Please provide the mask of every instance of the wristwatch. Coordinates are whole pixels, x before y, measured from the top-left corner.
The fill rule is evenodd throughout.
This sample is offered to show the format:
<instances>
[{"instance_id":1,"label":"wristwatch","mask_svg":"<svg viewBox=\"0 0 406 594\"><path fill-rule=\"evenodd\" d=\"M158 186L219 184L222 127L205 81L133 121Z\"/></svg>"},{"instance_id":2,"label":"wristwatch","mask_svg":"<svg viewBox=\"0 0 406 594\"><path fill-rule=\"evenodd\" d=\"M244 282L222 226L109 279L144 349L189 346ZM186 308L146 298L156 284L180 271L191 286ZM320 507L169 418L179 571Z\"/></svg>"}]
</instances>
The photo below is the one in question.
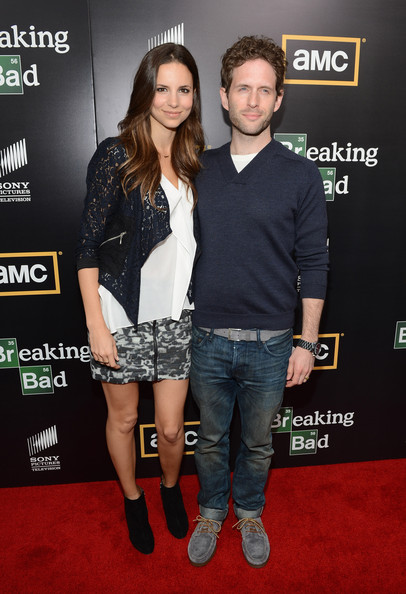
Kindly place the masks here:
<instances>
[{"instance_id":1,"label":"wristwatch","mask_svg":"<svg viewBox=\"0 0 406 594\"><path fill-rule=\"evenodd\" d=\"M296 345L306 350L310 351L313 355L315 358L320 352L321 348L321 344L318 342L311 342L301 339L299 339Z\"/></svg>"}]
</instances>

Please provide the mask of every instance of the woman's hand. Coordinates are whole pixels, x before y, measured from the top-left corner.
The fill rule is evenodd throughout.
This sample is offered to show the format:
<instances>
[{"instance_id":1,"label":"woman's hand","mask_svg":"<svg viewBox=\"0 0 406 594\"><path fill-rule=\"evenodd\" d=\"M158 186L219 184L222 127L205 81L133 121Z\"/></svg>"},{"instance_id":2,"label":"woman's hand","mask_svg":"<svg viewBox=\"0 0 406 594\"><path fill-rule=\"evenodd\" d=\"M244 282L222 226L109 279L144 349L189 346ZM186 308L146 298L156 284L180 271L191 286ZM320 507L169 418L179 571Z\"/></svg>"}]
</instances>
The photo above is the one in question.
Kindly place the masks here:
<instances>
[{"instance_id":1,"label":"woman's hand","mask_svg":"<svg viewBox=\"0 0 406 594\"><path fill-rule=\"evenodd\" d=\"M89 330L89 336L90 348L95 361L118 370L120 367L118 364L119 359L115 341L112 335L106 326L100 328Z\"/></svg>"},{"instance_id":2,"label":"woman's hand","mask_svg":"<svg viewBox=\"0 0 406 594\"><path fill-rule=\"evenodd\" d=\"M79 270L78 276L86 317L86 323L89 334L90 349L95 361L118 370L118 355L115 341L104 321L101 308L100 299L98 291L99 286L98 279L99 272L97 268L84 268Z\"/></svg>"}]
</instances>

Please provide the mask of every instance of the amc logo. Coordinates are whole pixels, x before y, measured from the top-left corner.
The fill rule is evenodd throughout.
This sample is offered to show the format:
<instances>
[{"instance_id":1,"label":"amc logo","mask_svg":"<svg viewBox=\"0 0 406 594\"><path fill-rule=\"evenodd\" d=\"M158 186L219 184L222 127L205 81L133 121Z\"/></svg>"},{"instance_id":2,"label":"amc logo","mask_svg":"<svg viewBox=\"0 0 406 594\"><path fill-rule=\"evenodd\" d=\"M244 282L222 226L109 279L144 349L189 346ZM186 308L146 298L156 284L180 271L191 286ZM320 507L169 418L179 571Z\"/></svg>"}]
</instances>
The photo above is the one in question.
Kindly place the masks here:
<instances>
[{"instance_id":1,"label":"amc logo","mask_svg":"<svg viewBox=\"0 0 406 594\"><path fill-rule=\"evenodd\" d=\"M0 253L0 296L38 295L55 294L60 294L60 287L57 254L56 252L24 252L22 253Z\"/></svg>"},{"instance_id":2,"label":"amc logo","mask_svg":"<svg viewBox=\"0 0 406 594\"><path fill-rule=\"evenodd\" d=\"M319 334L319 341L321 345L320 353L315 358L315 363L314 370L330 370L337 369L338 363L338 359L340 335L339 333L334 333L330 334ZM296 342L301 336L296 334L293 338L295 347Z\"/></svg>"},{"instance_id":3,"label":"amc logo","mask_svg":"<svg viewBox=\"0 0 406 594\"><path fill-rule=\"evenodd\" d=\"M361 38L312 36L288 35L282 35L282 47L285 52L288 63L287 74L285 80L285 84L331 85L342 86L358 86L360 51Z\"/></svg>"},{"instance_id":4,"label":"amc logo","mask_svg":"<svg viewBox=\"0 0 406 594\"><path fill-rule=\"evenodd\" d=\"M155 424L144 424L140 426L140 441L141 457L143 458L158 457L157 442L157 436ZM197 430L200 423L198 422L189 421L184 423L185 433L185 447L184 454L189 455L194 454L194 449L197 439Z\"/></svg>"}]
</instances>

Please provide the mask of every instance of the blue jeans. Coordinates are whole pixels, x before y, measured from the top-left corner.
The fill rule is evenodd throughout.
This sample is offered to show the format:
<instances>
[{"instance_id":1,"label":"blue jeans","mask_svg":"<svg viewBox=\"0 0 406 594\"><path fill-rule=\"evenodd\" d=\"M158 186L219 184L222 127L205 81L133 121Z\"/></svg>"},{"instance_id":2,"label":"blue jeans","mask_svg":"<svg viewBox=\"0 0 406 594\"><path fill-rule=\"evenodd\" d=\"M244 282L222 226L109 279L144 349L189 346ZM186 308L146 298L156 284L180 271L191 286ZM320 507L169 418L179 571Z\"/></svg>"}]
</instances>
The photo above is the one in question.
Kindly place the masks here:
<instances>
[{"instance_id":1,"label":"blue jeans","mask_svg":"<svg viewBox=\"0 0 406 594\"><path fill-rule=\"evenodd\" d=\"M194 326L192 337L192 363L190 380L193 396L200 410L200 423L195 458L201 489L198 495L200 512L204 517L221 521L226 518L231 485L229 459L230 448L229 433L235 403L237 399L241 420L241 440L236 459L233 480L233 492L234 510L238 518L260 516L265 502L264 489L273 452L271 426L282 402L286 380L288 361L292 351L292 334L291 330L266 342L256 341L231 341Z\"/></svg>"}]
</instances>

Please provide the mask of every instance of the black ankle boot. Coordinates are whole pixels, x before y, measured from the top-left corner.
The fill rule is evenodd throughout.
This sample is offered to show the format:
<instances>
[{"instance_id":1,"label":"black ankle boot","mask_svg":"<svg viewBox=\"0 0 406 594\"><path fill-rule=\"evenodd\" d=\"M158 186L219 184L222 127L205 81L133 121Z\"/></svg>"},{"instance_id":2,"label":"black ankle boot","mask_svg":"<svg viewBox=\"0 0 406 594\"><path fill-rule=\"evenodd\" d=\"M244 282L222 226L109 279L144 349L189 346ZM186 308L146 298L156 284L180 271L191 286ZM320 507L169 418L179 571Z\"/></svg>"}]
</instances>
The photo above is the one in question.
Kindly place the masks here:
<instances>
[{"instance_id":1,"label":"black ankle boot","mask_svg":"<svg viewBox=\"0 0 406 594\"><path fill-rule=\"evenodd\" d=\"M154 545L154 537L149 523L144 491L143 490L141 496L135 500L131 500L125 497L124 499L126 519L129 531L129 538L134 547L142 553L147 554L153 553Z\"/></svg>"},{"instance_id":2,"label":"black ankle boot","mask_svg":"<svg viewBox=\"0 0 406 594\"><path fill-rule=\"evenodd\" d=\"M162 501L168 528L172 535L179 539L184 538L187 534L189 525L188 522L188 518L185 510L179 483L177 482L175 486L169 488L165 487L161 480L160 489Z\"/></svg>"}]
</instances>

